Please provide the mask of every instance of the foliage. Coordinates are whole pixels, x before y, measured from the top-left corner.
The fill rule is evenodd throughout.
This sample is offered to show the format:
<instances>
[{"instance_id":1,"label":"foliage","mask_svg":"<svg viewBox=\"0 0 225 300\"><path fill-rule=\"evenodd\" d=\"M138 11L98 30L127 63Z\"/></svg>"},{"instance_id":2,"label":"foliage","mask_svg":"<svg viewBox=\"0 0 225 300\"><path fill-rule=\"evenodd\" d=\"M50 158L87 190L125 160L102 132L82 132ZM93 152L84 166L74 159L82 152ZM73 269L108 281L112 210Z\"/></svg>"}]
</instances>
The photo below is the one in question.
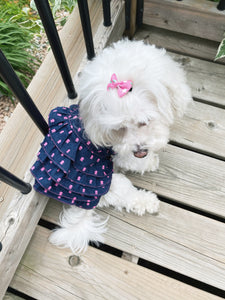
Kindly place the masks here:
<instances>
[{"instance_id":1,"label":"foliage","mask_svg":"<svg viewBox=\"0 0 225 300\"><path fill-rule=\"evenodd\" d=\"M0 0L0 47L20 79L26 88L34 73L34 71L39 63L32 53L32 50L35 46L33 39L35 35L39 34L44 30L38 14L33 0ZM54 17L57 18L57 12L60 10L65 10L71 13L77 0L49 0L52 11ZM12 94L5 83L0 78L0 92L5 95L12 96ZM65 24L67 18L61 19L61 25Z\"/></svg>"},{"instance_id":2,"label":"foliage","mask_svg":"<svg viewBox=\"0 0 225 300\"><path fill-rule=\"evenodd\" d=\"M38 63L35 57L30 53L32 52L27 50L31 48L31 42L33 38L33 35L29 25L24 26L24 23L27 18L23 18L23 14L18 6L28 2L28 1L23 0L17 5L15 2L11 1L0 0L0 47L6 57L14 69L20 79L26 87L34 74L34 68ZM12 93L4 82L0 79L0 92L5 95L12 97ZM19 18L15 18L18 14L18 13L22 16ZM17 21L20 19L21 23Z\"/></svg>"},{"instance_id":3,"label":"foliage","mask_svg":"<svg viewBox=\"0 0 225 300\"><path fill-rule=\"evenodd\" d=\"M71 13L77 1L78 0L49 0L50 8L51 6L52 13L55 19L57 19L57 15L56 13L61 10L64 10L69 12L70 13ZM35 12L36 10L36 8L34 0L31 0L30 2L30 6ZM66 17L64 17L60 22L62 26L66 23Z\"/></svg>"},{"instance_id":4,"label":"foliage","mask_svg":"<svg viewBox=\"0 0 225 300\"><path fill-rule=\"evenodd\" d=\"M221 42L217 50L217 53L215 57L215 60L225 57L225 37ZM218 2L221 0L209 0L214 2Z\"/></svg>"},{"instance_id":5,"label":"foliage","mask_svg":"<svg viewBox=\"0 0 225 300\"><path fill-rule=\"evenodd\" d=\"M20 79L25 86L27 86L31 78L34 74L34 67L37 63L36 58L32 56L32 54L27 51L30 47L33 36L28 29L19 26L14 22L5 21L0 23L0 47L1 49L12 66ZM12 93L11 92L3 81L0 81L0 89L1 93L11 97Z\"/></svg>"},{"instance_id":6,"label":"foliage","mask_svg":"<svg viewBox=\"0 0 225 300\"><path fill-rule=\"evenodd\" d=\"M49 0L50 7L51 7L54 18L56 16L56 12L63 9L71 13L77 1L75 0ZM30 7L34 10L36 10L36 8L34 0L31 0L30 3Z\"/></svg>"},{"instance_id":7,"label":"foliage","mask_svg":"<svg viewBox=\"0 0 225 300\"><path fill-rule=\"evenodd\" d=\"M217 51L216 58L215 56L215 60L225 57L225 37L221 42Z\"/></svg>"}]
</instances>

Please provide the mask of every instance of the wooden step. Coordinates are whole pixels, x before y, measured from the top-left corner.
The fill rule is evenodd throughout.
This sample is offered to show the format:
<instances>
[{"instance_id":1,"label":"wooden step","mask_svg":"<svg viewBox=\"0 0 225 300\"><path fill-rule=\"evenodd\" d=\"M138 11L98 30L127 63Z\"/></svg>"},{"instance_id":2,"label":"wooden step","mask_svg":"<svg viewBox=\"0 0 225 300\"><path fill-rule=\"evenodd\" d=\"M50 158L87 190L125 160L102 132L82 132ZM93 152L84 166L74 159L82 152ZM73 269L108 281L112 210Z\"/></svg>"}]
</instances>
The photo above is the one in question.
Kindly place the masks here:
<instances>
[{"instance_id":1,"label":"wooden step","mask_svg":"<svg viewBox=\"0 0 225 300\"><path fill-rule=\"evenodd\" d=\"M118 212L112 208L97 210L104 217L110 216L108 230L105 235L105 243L124 252L126 252L184 275L224 290L225 264L224 238L225 230L224 224L220 222L185 210L165 203L161 202L159 214L155 216L147 214L140 217L130 213L122 212ZM57 224L59 215L62 209L61 202L50 200L43 215L43 219Z\"/></svg>"},{"instance_id":2,"label":"wooden step","mask_svg":"<svg viewBox=\"0 0 225 300\"><path fill-rule=\"evenodd\" d=\"M89 247L88 251L81 259L79 265L72 265L76 261L76 257L71 257L70 251L56 248L50 245L47 239L50 231L39 226L35 232L15 275L11 283L12 287L36 299L60 299L86 299L84 300L100 299L114 300L121 299L127 300L144 299L165 300L169 298L174 300L183 299L203 300L206 299L221 299L217 297L160 274L127 261L96 249Z\"/></svg>"},{"instance_id":3,"label":"wooden step","mask_svg":"<svg viewBox=\"0 0 225 300\"><path fill-rule=\"evenodd\" d=\"M194 36L220 42L222 40L225 29L225 13L217 10L216 6L217 4L211 1L203 0L187 0L183 1L167 0L144 0L144 10L143 23L149 25L170 30L187 34Z\"/></svg>"},{"instance_id":4,"label":"wooden step","mask_svg":"<svg viewBox=\"0 0 225 300\"><path fill-rule=\"evenodd\" d=\"M129 173L129 177L135 185L153 191L162 197L164 197L175 201L221 217L225 218L225 187L224 183L225 177L225 165L224 161L217 160L194 152L170 145L168 145L164 151L160 153L160 164L158 170L149 174L147 173L142 176L138 176L138 174Z\"/></svg>"},{"instance_id":5,"label":"wooden step","mask_svg":"<svg viewBox=\"0 0 225 300\"><path fill-rule=\"evenodd\" d=\"M156 46L161 48L165 48L170 51L181 54L213 62L214 60L220 43L215 41L210 40L192 36L182 33L168 30L147 25L142 25L137 31L135 35L135 39L143 40L151 44L155 44ZM225 58L215 61L218 63L225 63Z\"/></svg>"}]
</instances>

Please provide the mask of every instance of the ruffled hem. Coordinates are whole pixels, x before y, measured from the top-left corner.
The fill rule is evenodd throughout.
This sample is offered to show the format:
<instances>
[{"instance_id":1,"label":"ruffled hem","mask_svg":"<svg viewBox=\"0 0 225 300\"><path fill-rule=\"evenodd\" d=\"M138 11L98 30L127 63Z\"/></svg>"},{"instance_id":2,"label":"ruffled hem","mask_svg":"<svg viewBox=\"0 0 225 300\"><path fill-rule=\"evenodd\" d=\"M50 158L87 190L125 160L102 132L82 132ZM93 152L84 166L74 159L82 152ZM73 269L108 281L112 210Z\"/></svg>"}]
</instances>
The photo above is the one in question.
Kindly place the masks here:
<instances>
[{"instance_id":1,"label":"ruffled hem","mask_svg":"<svg viewBox=\"0 0 225 300\"><path fill-rule=\"evenodd\" d=\"M71 198L73 199L69 198L61 197L60 195L51 193L52 192L47 191L40 186L39 184L35 183L34 186L33 186L36 191L50 198L54 199L63 203L71 205L75 205L78 207L85 209L94 209L97 205L100 199L98 196L96 199L92 198L88 198L84 200L78 199L77 197Z\"/></svg>"},{"instance_id":2,"label":"ruffled hem","mask_svg":"<svg viewBox=\"0 0 225 300\"><path fill-rule=\"evenodd\" d=\"M36 179L34 188L38 191L48 196L66 203L74 204L79 206L84 205L84 208L91 208L93 203L99 202L100 196L108 192L111 183L112 175L112 161L111 157L112 153L111 149L102 148L98 149L87 139L86 140L79 112L78 105L74 105L69 108L63 107L59 107L52 110L49 115L49 133L41 144L41 148L38 154L38 159L31 169L31 172Z\"/></svg>"}]
</instances>

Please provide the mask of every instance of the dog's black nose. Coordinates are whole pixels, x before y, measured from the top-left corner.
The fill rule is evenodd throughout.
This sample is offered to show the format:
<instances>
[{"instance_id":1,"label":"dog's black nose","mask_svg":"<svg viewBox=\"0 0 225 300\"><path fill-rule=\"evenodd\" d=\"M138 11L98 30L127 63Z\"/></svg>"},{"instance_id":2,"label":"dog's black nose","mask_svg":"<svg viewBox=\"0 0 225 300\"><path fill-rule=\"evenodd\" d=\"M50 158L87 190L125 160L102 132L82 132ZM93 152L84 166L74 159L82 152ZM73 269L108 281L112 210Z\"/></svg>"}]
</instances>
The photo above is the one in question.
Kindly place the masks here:
<instances>
[{"instance_id":1,"label":"dog's black nose","mask_svg":"<svg viewBox=\"0 0 225 300\"><path fill-rule=\"evenodd\" d=\"M148 150L146 149L141 149L137 151L135 151L133 152L135 157L139 158L143 158L147 156L148 152Z\"/></svg>"}]
</instances>

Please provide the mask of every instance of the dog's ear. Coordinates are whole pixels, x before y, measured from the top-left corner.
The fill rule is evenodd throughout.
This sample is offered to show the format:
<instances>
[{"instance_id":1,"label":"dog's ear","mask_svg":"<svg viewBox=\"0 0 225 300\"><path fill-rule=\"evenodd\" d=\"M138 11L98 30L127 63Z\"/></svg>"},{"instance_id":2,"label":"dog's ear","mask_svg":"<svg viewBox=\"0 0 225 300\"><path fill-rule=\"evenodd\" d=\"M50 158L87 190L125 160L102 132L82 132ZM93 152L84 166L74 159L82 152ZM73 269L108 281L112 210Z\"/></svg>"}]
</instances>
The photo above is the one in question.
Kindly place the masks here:
<instances>
[{"instance_id":1,"label":"dog's ear","mask_svg":"<svg viewBox=\"0 0 225 300\"><path fill-rule=\"evenodd\" d=\"M187 106L191 101L192 103L192 98L191 91L188 85L184 82L180 82L179 84L166 86L168 93L169 96L171 100L171 105L174 116L175 117L182 117L184 114L186 110Z\"/></svg>"},{"instance_id":2,"label":"dog's ear","mask_svg":"<svg viewBox=\"0 0 225 300\"><path fill-rule=\"evenodd\" d=\"M165 85L164 85L159 82L155 82L155 83L148 92L148 99L156 104L157 107L159 112L163 117L163 118L167 123L169 125L173 123L174 119L174 111L171 102L171 98L169 93L168 90Z\"/></svg>"},{"instance_id":3,"label":"dog's ear","mask_svg":"<svg viewBox=\"0 0 225 300\"><path fill-rule=\"evenodd\" d=\"M174 118L183 116L186 110L188 104L192 102L192 99L191 90L187 83L185 72L179 64L171 60L171 73L168 77L163 78L161 82L166 89L167 91L168 97L170 100L171 110Z\"/></svg>"}]
</instances>

